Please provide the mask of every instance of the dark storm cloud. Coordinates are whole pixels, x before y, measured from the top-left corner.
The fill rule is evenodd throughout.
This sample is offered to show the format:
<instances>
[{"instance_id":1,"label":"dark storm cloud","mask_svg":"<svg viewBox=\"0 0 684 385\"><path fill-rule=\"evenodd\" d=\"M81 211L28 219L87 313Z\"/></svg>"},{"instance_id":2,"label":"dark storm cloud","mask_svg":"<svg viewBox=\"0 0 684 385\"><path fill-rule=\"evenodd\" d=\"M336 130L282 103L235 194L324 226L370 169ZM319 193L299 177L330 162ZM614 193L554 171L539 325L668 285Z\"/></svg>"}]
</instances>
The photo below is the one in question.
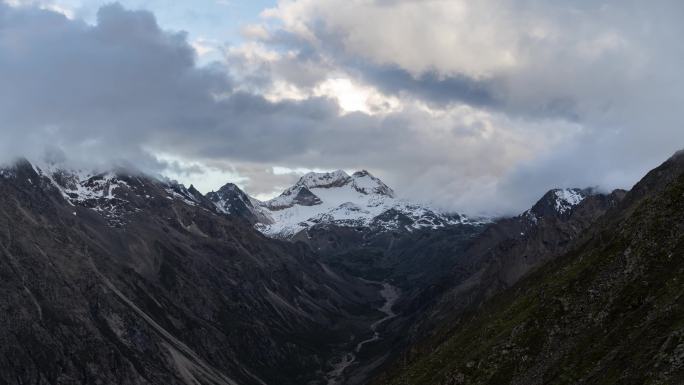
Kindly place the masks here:
<instances>
[{"instance_id":1,"label":"dark storm cloud","mask_svg":"<svg viewBox=\"0 0 684 385\"><path fill-rule=\"evenodd\" d=\"M440 191L447 184L452 193L439 194L439 201L461 201L455 207L500 207L509 212L523 209L547 189L560 186L595 186L629 188L642 173L684 146L684 132L679 111L682 102L684 47L680 42L684 29L680 20L684 7L680 1L664 0L649 2L611 0L554 2L536 0L471 2L458 0L429 2L405 1L346 2L341 0L301 1L283 3L268 15L283 22L285 31L300 37L278 40L292 49L316 50L327 66L338 65L338 70L385 93L428 105L436 109L465 105L508 117L507 125L519 121L541 135L557 138L528 158L520 157L501 173L479 169L480 175L462 169L475 170L477 166L452 163L450 169L461 169L457 174L434 165L427 174L401 169L406 175L427 184ZM482 161L498 156L499 146L486 146L477 155ZM558 120L576 126L575 134L563 136L558 128ZM464 179L452 183L459 172ZM410 182L405 189L416 188Z\"/></svg>"},{"instance_id":2,"label":"dark storm cloud","mask_svg":"<svg viewBox=\"0 0 684 385\"><path fill-rule=\"evenodd\" d=\"M578 64L577 73L565 79L568 83L583 75L580 71L587 71L588 79L597 76L603 77L602 69L585 68L599 64L613 67L618 74L621 70L619 61L632 59L618 56L610 63L578 63L576 57L558 55L558 49L572 51L576 47L537 47L542 45L526 36L519 43L533 49L542 49L547 51L537 53L539 62L533 62L519 68L477 76L463 72L430 66L418 72L403 67L400 61L394 62L390 59L385 63L378 63L350 50L346 45L351 31L335 27L333 22L320 19L306 19L309 33L317 38L313 41L286 29L274 29L268 36L256 38L268 47L282 51L295 52L297 56L264 62L259 70L251 72L252 80L263 89L276 80L284 80L299 87L311 87L326 79L326 75L332 73L343 73L359 81L374 87L385 94L401 98L412 98L439 108L444 108L454 104L463 104L502 112L507 114L532 118L557 118L575 121L582 119L577 98L581 96L557 91L553 86L558 81L549 81L556 76L564 76L561 71L568 71ZM391 14L393 9L403 4L421 5L419 0L384 0L373 2ZM371 26L373 31L382 31L381 23L365 18L359 18L349 28L358 27L361 32ZM519 88L529 87L532 91L544 87L548 84L553 87L530 100L529 95L519 96ZM453 50L452 56L462 55L456 46L450 47L440 47L442 51ZM447 28L440 32L445 35L460 33ZM241 57L232 57L232 64L240 65ZM597 4L587 3L583 7L596 8ZM407 44L405 50L410 52L416 48ZM427 15L421 20L426 24L431 23ZM336 1L325 1L333 8Z\"/></svg>"},{"instance_id":3,"label":"dark storm cloud","mask_svg":"<svg viewBox=\"0 0 684 385\"><path fill-rule=\"evenodd\" d=\"M484 165L499 169L509 158L504 156L486 161L477 159L476 154L485 146L500 148L511 145L508 139L490 138L474 145L468 143L483 134L486 127L469 121L467 111L433 121L422 111L410 108L400 113L379 117L358 113L341 115L336 101L324 98L272 102L258 95L236 90L233 82L220 65L197 68L194 54L183 33L172 33L161 30L151 13L125 10L117 4L101 8L95 26L68 19L58 13L30 8L15 8L0 4L0 123L4 156L24 155L39 156L47 149L60 149L69 159L90 164L124 161L152 170L166 168L178 174L181 164L157 162L154 155L160 153L188 159L231 162L258 165L307 166L313 168L369 168L399 184L401 174L389 172L398 168L415 175L436 162L458 162L473 171Z\"/></svg>"},{"instance_id":4,"label":"dark storm cloud","mask_svg":"<svg viewBox=\"0 0 684 385\"><path fill-rule=\"evenodd\" d=\"M444 105L455 103L465 103L473 106L495 108L500 107L502 103L495 94L496 90L493 80L485 79L478 80L464 75L446 76L441 76L434 72L427 72L418 76L414 76L405 70L386 66L367 66L359 71L363 80L378 87L382 91L387 94L398 95L402 93L408 93L417 98L433 103Z\"/></svg>"},{"instance_id":5,"label":"dark storm cloud","mask_svg":"<svg viewBox=\"0 0 684 385\"><path fill-rule=\"evenodd\" d=\"M87 163L127 160L141 168L179 172L185 164L157 161L157 153L209 163L233 164L246 175L263 175L278 184L294 177L273 174L270 166L339 169L369 169L408 196L471 212L516 212L524 209L547 188L562 186L628 187L644 171L684 144L679 110L683 100L681 25L677 19L680 3L662 2L651 8L631 2L623 7L584 4L578 13L564 13L548 3L528 1L523 13L497 13L497 23L454 25L438 11L450 12L455 2L383 1L378 11L398 33L388 33L376 21L355 17L358 4L326 0L307 4L329 11L309 16L310 41L283 26L260 42L282 54L278 59L254 63L236 50L225 63L197 67L195 53L184 34L162 30L150 12L129 11L116 4L101 8L94 26L37 8L0 5L0 152L6 157L18 155L36 156L53 147L62 150L68 158ZM258 93L281 79L309 91L331 76L348 76L387 95L398 95L404 105L397 111L375 115L356 113L341 114L336 100L318 97L273 102ZM497 55L517 33L522 36L512 65ZM517 30L527 28L526 17L545 28L537 40ZM414 32L426 31L425 47L408 44ZM476 4L498 10L494 0ZM258 192L268 189L260 182L250 181ZM462 37L455 46L441 37ZM399 6L411 6L418 14L402 12ZM481 24L494 31L474 29Z\"/></svg>"},{"instance_id":6,"label":"dark storm cloud","mask_svg":"<svg viewBox=\"0 0 684 385\"><path fill-rule=\"evenodd\" d=\"M269 161L305 151L323 121L337 118L338 107L330 100L316 99L300 102L271 103L260 96L234 91L226 73L216 67L201 68L195 67L195 54L183 33L169 33L160 29L151 13L125 10L119 4L100 8L95 27L68 19L57 13L29 8L12 8L0 3L0 100L0 120L6 153L24 154L50 145L63 148L71 157L108 160L116 158L145 157L148 148L204 157L228 157Z\"/></svg>"},{"instance_id":7,"label":"dark storm cloud","mask_svg":"<svg viewBox=\"0 0 684 385\"><path fill-rule=\"evenodd\" d=\"M559 118L577 122L581 118L577 110L577 101L571 96L555 95L531 105L518 106L510 102L506 87L506 81L505 77L475 78L463 74L451 75L441 75L434 71L426 72L416 76L403 69L384 66L375 66L367 64L361 67L355 67L360 79L367 83L376 86L379 90L388 95L412 97L439 108L444 108L454 104L465 104L481 108L499 111L512 115L526 116L532 118Z\"/></svg>"},{"instance_id":8,"label":"dark storm cloud","mask_svg":"<svg viewBox=\"0 0 684 385\"><path fill-rule=\"evenodd\" d=\"M172 34L161 31L150 13L126 11L117 4L100 9L97 26L90 26L78 21L69 20L60 14L31 8L15 9L0 3L0 94L0 121L8 150L29 151L47 143L64 147L71 152L127 157L141 150L131 143L144 144L159 134L158 130L182 122L202 124L207 118L206 111L214 105L212 94L230 91L230 85L226 77L210 70L194 69L194 52L187 43L184 34Z\"/></svg>"}]
</instances>

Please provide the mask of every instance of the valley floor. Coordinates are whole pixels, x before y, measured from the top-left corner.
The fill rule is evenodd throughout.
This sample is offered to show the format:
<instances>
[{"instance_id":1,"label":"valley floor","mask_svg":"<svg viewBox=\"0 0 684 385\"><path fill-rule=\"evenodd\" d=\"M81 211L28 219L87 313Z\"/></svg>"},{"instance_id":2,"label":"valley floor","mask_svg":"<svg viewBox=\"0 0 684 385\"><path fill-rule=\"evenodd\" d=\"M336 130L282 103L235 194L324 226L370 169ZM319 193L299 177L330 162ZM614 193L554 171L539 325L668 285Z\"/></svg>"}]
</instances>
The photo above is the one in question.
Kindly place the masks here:
<instances>
[{"instance_id":1,"label":"valley floor","mask_svg":"<svg viewBox=\"0 0 684 385\"><path fill-rule=\"evenodd\" d=\"M337 358L337 362L333 364L333 369L327 373L327 385L341 385L345 383L346 376L345 374L353 365L357 363L357 354L361 352L365 345L376 342L382 338L379 327L386 322L398 315L392 309L400 297L400 290L396 287L386 282L377 282L367 281L370 283L374 283L382 287L380 293L384 300L384 304L377 309L385 315L385 316L371 324L370 329L372 336L357 343L353 351L348 352Z\"/></svg>"}]
</instances>

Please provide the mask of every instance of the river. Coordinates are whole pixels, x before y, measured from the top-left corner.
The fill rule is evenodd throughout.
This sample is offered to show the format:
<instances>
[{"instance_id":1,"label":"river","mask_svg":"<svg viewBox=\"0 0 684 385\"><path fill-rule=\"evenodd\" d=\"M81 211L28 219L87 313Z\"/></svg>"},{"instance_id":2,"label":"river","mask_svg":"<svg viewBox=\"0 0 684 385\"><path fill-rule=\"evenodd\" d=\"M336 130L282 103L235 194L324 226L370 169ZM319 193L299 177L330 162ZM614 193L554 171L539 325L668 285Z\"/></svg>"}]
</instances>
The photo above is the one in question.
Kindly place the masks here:
<instances>
[{"instance_id":1,"label":"river","mask_svg":"<svg viewBox=\"0 0 684 385\"><path fill-rule=\"evenodd\" d=\"M384 282L372 282L383 286L379 293L385 301L383 305L377 309L385 315L385 316L371 324L370 329L372 333L371 337L358 342L353 352L349 352L344 355L339 362L335 364L333 370L327 373L327 385L339 385L343 383L344 379L344 373L346 369L356 362L356 354L358 354L366 344L372 343L381 339L381 335L378 329L382 324L397 316L392 309L394 305L400 297L400 290L388 283Z\"/></svg>"}]
</instances>

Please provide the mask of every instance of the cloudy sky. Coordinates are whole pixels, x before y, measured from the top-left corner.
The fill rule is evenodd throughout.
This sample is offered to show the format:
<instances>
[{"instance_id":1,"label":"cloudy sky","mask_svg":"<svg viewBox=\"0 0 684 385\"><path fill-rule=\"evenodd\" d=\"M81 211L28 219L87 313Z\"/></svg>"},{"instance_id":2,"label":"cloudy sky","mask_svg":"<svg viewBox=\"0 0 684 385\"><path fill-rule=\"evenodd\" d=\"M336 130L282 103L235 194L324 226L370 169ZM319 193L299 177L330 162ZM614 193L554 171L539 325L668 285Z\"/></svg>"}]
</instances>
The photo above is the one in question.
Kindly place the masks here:
<instances>
[{"instance_id":1,"label":"cloudy sky","mask_svg":"<svg viewBox=\"0 0 684 385\"><path fill-rule=\"evenodd\" d=\"M126 0L116 3L100 0L0 0L0 153L4 158L63 152L71 163L103 165L127 161L146 171L160 172L207 191L233 180L255 196L266 197L288 185L306 170L367 169L383 179L403 196L471 214L507 214L523 210L551 187L596 186L606 189L631 187L642 175L684 145L684 128L680 115L684 102L684 22L684 3L677 0L479 0Z\"/></svg>"}]
</instances>

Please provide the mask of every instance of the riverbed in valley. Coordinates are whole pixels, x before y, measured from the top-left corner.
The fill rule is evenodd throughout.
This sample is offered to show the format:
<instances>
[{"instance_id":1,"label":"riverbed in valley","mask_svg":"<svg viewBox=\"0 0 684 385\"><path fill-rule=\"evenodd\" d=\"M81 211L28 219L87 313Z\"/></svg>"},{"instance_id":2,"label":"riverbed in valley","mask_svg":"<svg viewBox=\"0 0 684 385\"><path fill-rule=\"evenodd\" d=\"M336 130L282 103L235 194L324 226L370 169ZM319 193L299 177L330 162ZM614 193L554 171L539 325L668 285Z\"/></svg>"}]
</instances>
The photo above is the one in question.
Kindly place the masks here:
<instances>
[{"instance_id":1,"label":"riverbed in valley","mask_svg":"<svg viewBox=\"0 0 684 385\"><path fill-rule=\"evenodd\" d=\"M394 305L400 297L400 290L396 287L386 282L372 282L382 286L380 293L385 302L378 310L386 315L370 325L371 337L358 342L352 352L348 352L341 357L335 364L332 370L327 373L327 385L339 385L343 384L345 371L356 362L357 354L367 345L380 340L382 336L378 329L384 323L397 316L392 309Z\"/></svg>"}]
</instances>

